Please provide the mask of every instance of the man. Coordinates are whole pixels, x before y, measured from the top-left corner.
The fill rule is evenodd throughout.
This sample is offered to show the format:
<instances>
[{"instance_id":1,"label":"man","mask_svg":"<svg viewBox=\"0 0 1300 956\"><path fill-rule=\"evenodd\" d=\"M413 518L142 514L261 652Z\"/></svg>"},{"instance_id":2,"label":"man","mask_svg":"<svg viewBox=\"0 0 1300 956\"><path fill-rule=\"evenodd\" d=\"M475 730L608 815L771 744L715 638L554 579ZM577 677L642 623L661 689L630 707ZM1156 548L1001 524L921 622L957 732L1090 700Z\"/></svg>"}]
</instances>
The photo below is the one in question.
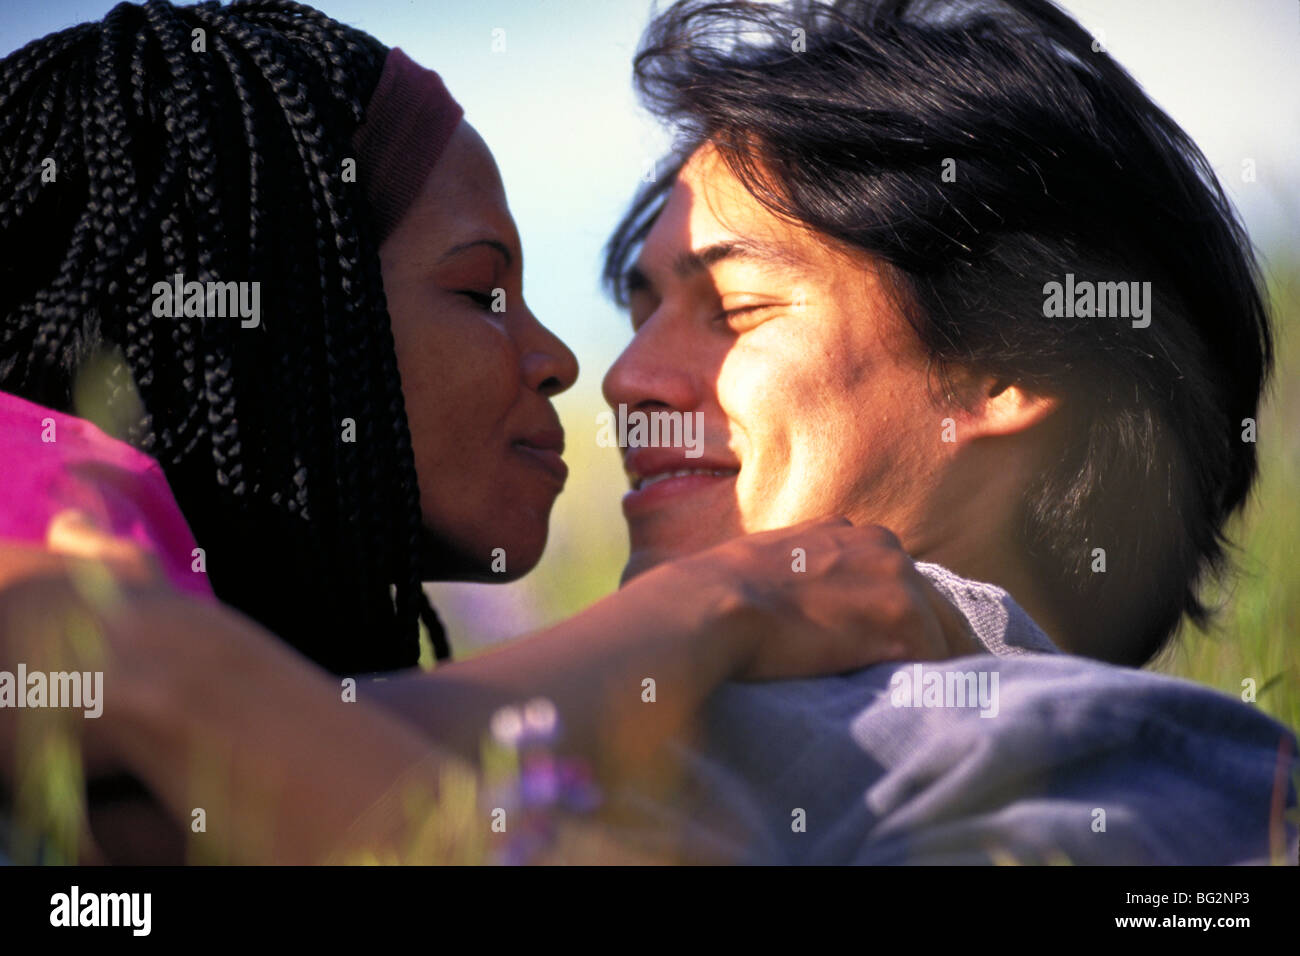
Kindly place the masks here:
<instances>
[{"instance_id":1,"label":"man","mask_svg":"<svg viewBox=\"0 0 1300 956\"><path fill-rule=\"evenodd\" d=\"M1077 24L1046 2L936 3L853 2L778 7L686 0L652 23L635 66L641 93L686 142L668 177L645 189L611 239L605 275L629 310L635 335L603 383L612 408L699 416L703 452L632 447L624 458L632 488L624 500L632 550L624 578L734 536L835 514L892 528L932 581L966 612L992 658L967 658L924 669L882 665L849 677L729 689L718 695L699 751L686 754L690 788L682 846L753 861L1296 862L1295 830L1281 815L1293 802L1294 736L1240 704L1186 683L1084 661L1141 665L1165 645L1183 617L1206 620L1197 585L1223 566L1222 525L1243 501L1256 472L1254 444L1243 440L1271 363L1270 329L1247 240L1199 151ZM793 549L792 573L814 568L818 555Z\"/></svg>"}]
</instances>

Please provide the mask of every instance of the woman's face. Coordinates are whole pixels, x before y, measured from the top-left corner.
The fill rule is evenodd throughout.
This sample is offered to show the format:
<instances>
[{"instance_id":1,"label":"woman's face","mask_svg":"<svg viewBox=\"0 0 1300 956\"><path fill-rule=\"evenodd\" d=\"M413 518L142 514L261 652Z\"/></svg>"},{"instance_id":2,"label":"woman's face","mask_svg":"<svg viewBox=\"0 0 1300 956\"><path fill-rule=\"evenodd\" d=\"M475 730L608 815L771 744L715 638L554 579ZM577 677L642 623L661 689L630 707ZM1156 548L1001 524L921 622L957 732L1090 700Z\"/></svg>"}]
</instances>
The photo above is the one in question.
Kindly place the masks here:
<instances>
[{"instance_id":1,"label":"woman's face","mask_svg":"<svg viewBox=\"0 0 1300 956\"><path fill-rule=\"evenodd\" d=\"M424 522L444 557L427 565L431 577L508 580L528 572L540 558L546 541L550 510L564 483L563 430L549 398L573 385L579 368L572 352L536 320L523 300L521 249L498 170L485 143L468 124L461 122L429 176L420 195L380 248L382 273L413 444Z\"/></svg>"}]
</instances>

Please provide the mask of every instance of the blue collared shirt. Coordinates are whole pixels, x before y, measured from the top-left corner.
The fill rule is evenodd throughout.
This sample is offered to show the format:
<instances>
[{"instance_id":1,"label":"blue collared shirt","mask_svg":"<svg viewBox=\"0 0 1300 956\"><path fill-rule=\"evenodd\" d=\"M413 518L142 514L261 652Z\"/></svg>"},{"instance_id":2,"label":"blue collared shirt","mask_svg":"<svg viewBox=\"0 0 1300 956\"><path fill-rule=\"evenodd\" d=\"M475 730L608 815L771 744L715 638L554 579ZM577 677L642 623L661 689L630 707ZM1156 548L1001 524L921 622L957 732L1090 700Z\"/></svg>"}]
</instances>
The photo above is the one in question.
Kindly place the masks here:
<instances>
[{"instance_id":1,"label":"blue collared shirt","mask_svg":"<svg viewBox=\"0 0 1300 956\"><path fill-rule=\"evenodd\" d=\"M723 686L712 699L698 744L681 750L688 794L677 806L652 811L693 856L755 863L860 864L937 863L1215 864L1297 862L1296 792L1297 744L1290 731L1252 706L1192 682L1063 654L1001 588L961 578L934 564L917 566L966 616L988 653L940 662L878 665L841 677Z\"/></svg>"}]
</instances>

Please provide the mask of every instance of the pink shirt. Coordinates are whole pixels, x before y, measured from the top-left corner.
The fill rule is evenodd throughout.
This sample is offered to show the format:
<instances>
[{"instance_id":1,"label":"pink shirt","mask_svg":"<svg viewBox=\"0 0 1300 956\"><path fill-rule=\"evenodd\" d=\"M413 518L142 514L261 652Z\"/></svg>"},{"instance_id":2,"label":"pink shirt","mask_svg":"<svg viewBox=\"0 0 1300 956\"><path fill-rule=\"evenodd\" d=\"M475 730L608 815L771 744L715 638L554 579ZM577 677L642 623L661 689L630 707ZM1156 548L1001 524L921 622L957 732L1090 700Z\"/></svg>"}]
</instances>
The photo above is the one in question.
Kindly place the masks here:
<instances>
[{"instance_id":1,"label":"pink shirt","mask_svg":"<svg viewBox=\"0 0 1300 956\"><path fill-rule=\"evenodd\" d=\"M171 583L185 593L215 600L205 572L192 570L195 542L158 463L149 456L107 435L90 422L40 406L0 391L0 537L43 546L53 516L70 508L84 513L112 536L128 539L152 555Z\"/></svg>"}]
</instances>

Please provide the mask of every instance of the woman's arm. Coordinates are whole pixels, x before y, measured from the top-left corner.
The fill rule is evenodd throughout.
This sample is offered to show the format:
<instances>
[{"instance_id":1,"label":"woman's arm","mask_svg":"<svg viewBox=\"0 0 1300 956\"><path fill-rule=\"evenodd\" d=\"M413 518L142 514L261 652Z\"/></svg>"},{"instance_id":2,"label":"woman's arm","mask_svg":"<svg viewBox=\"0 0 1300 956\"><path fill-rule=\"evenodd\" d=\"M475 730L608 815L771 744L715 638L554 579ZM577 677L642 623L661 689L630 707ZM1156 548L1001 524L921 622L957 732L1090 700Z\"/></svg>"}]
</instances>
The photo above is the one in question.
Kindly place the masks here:
<instances>
[{"instance_id":1,"label":"woman's arm","mask_svg":"<svg viewBox=\"0 0 1300 956\"><path fill-rule=\"evenodd\" d=\"M542 695L554 702L566 727L566 747L595 761L601 779L644 778L662 741L682 731L718 684L730 679L753 680L830 675L893 659L934 659L979 652L964 618L917 572L892 533L880 528L857 528L838 522L817 522L735 540L688 559L660 566L566 621L497 650L426 673L406 673L363 685L362 696L382 703L461 756L473 760L493 712L502 705ZM793 547L803 547L809 562L807 573L792 571L790 556Z\"/></svg>"},{"instance_id":2,"label":"woman's arm","mask_svg":"<svg viewBox=\"0 0 1300 956\"><path fill-rule=\"evenodd\" d=\"M721 680L836 673L899 656L946 656L945 648L965 637L954 609L916 585L921 580L888 532L825 522L747 538L653 571L576 617L501 651L429 674L364 685L360 702L347 702L338 679L330 677L230 609L184 599L161 589L136 592L110 609L96 608L111 666L105 677L105 717L96 723L91 753L112 753L142 778L184 824L201 807L210 821L203 843L217 859L319 859L402 775L414 775L432 789L451 760L448 750L473 757L493 711L503 703L547 695L569 728L568 749L590 758L606 781L629 776L645 780L661 741L677 731ZM48 576L3 591L7 611L70 608L78 600L67 580ZM401 845L400 826L380 818L352 839L370 845ZM808 572L790 571L791 546L806 548ZM194 789L205 773L221 792L210 800ZM369 706L380 701L406 721ZM645 678L654 680L654 702L647 700Z\"/></svg>"}]
</instances>

